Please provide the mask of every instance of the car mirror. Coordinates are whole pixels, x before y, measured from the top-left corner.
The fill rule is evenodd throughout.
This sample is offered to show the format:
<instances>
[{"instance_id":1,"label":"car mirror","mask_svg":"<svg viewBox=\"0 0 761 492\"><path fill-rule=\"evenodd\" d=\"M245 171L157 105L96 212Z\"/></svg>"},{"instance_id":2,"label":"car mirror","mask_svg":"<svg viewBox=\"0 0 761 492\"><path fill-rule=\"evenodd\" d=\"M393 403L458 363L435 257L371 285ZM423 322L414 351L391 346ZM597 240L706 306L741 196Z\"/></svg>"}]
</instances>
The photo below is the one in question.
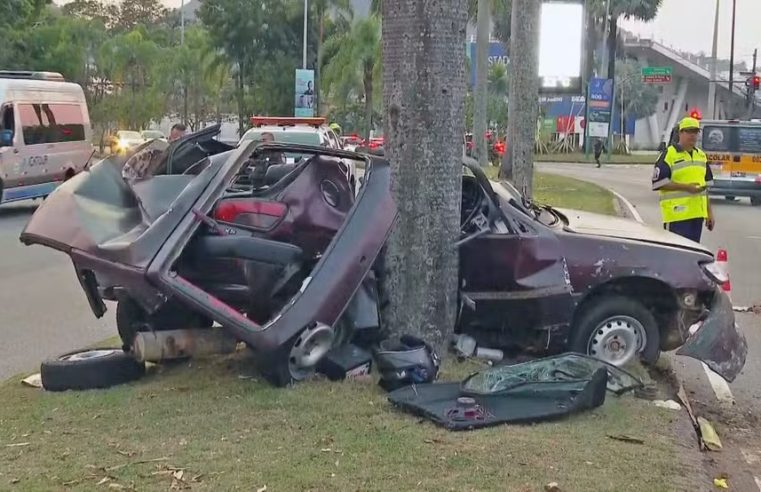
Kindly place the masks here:
<instances>
[{"instance_id":1,"label":"car mirror","mask_svg":"<svg viewBox=\"0 0 761 492\"><path fill-rule=\"evenodd\" d=\"M9 147L13 145L13 130L2 130L0 133L0 147Z\"/></svg>"}]
</instances>

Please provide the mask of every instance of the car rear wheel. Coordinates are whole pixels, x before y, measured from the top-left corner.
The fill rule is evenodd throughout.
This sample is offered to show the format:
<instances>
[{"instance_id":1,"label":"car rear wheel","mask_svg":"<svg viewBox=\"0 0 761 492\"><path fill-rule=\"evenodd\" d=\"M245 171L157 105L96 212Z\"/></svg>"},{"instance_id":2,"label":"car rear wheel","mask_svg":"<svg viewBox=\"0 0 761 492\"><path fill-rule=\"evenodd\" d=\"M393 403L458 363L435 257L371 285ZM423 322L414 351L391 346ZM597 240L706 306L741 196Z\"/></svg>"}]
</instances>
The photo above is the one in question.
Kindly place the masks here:
<instances>
[{"instance_id":1,"label":"car rear wheel","mask_svg":"<svg viewBox=\"0 0 761 492\"><path fill-rule=\"evenodd\" d=\"M593 301L590 305L584 307L573 328L569 346L570 350L592 356L616 366L624 366L639 358L650 365L656 362L660 353L660 338L656 320L651 312L639 302L625 296L605 296Z\"/></svg>"}]
</instances>

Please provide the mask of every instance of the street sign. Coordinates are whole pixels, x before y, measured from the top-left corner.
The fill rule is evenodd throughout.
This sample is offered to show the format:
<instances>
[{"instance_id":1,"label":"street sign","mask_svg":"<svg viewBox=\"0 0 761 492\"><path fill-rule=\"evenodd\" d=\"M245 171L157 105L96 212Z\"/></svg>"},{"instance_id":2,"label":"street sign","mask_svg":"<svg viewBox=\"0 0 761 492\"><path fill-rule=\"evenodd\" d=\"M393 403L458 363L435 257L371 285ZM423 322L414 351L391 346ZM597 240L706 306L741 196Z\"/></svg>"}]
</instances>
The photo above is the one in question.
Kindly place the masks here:
<instances>
[{"instance_id":1,"label":"street sign","mask_svg":"<svg viewBox=\"0 0 761 492\"><path fill-rule=\"evenodd\" d=\"M611 117L613 98L613 79L591 78L588 89L589 93L588 116L588 135L591 137L604 138L608 138L609 126L611 121Z\"/></svg>"},{"instance_id":2,"label":"street sign","mask_svg":"<svg viewBox=\"0 0 761 492\"><path fill-rule=\"evenodd\" d=\"M651 84L668 84L672 82L672 67L643 67L641 70L642 80L644 83Z\"/></svg>"}]
</instances>

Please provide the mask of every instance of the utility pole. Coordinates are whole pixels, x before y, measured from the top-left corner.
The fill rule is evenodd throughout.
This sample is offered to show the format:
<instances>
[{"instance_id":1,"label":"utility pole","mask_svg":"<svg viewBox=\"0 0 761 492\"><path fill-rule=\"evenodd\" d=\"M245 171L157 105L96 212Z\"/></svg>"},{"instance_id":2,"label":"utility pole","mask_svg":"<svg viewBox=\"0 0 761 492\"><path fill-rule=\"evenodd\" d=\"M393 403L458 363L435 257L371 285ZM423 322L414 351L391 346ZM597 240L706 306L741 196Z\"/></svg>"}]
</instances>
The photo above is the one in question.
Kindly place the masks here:
<instances>
[{"instance_id":1,"label":"utility pole","mask_svg":"<svg viewBox=\"0 0 761 492\"><path fill-rule=\"evenodd\" d=\"M307 39L308 17L308 0L304 0L304 8L303 31L303 59L302 68L305 69L307 68Z\"/></svg>"},{"instance_id":2,"label":"utility pole","mask_svg":"<svg viewBox=\"0 0 761 492\"><path fill-rule=\"evenodd\" d=\"M714 119L716 118L715 104L716 102L716 87L718 60L717 61L719 17L719 0L716 0L715 14L713 35L712 54L711 72L709 84L708 103L707 105L709 118Z\"/></svg>"},{"instance_id":3,"label":"utility pole","mask_svg":"<svg viewBox=\"0 0 761 492\"><path fill-rule=\"evenodd\" d=\"M758 50L754 48L753 59L753 64L751 73L749 81L746 81L748 96L748 112L747 119L751 119L753 115L755 103L755 94L757 89L755 84L757 75L756 73L757 67L757 54Z\"/></svg>"},{"instance_id":4,"label":"utility pole","mask_svg":"<svg viewBox=\"0 0 761 492\"><path fill-rule=\"evenodd\" d=\"M735 41L735 31L736 9L736 0L733 0L731 27L731 42L729 84L728 110L730 114L729 117L734 117L733 105L734 63Z\"/></svg>"},{"instance_id":5,"label":"utility pole","mask_svg":"<svg viewBox=\"0 0 761 492\"><path fill-rule=\"evenodd\" d=\"M181 45L184 44L185 19L184 12L184 0L182 0L181 3L180 11L181 21Z\"/></svg>"},{"instance_id":6,"label":"utility pole","mask_svg":"<svg viewBox=\"0 0 761 492\"><path fill-rule=\"evenodd\" d=\"M537 127L539 80L538 74L539 56L539 31L541 2L534 0L513 0L511 12L511 28L510 53L520 53L521 57L514 57L514 61L511 65L511 75L509 84L508 131L507 150L504 155L500 171L500 177L511 180L516 188L530 199L533 193L533 172L535 139Z\"/></svg>"}]
</instances>

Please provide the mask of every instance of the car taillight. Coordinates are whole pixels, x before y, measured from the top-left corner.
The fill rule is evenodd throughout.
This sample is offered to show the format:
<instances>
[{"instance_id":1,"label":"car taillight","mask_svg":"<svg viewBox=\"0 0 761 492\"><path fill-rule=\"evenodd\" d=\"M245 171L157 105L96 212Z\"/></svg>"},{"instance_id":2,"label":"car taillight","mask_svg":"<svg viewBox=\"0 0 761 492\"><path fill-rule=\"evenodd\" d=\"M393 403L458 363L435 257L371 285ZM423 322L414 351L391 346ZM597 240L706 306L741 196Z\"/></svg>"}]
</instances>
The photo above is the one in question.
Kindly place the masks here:
<instances>
[{"instance_id":1,"label":"car taillight","mask_svg":"<svg viewBox=\"0 0 761 492\"><path fill-rule=\"evenodd\" d=\"M757 184L761 184L761 175L757 176L756 175L755 181Z\"/></svg>"},{"instance_id":2,"label":"car taillight","mask_svg":"<svg viewBox=\"0 0 761 492\"><path fill-rule=\"evenodd\" d=\"M287 211L287 206L279 202L263 201L259 201L248 198L230 199L220 202L217 206L214 212L214 218L219 221L231 223L235 222L258 228L267 229L271 228L284 217Z\"/></svg>"}]
</instances>

